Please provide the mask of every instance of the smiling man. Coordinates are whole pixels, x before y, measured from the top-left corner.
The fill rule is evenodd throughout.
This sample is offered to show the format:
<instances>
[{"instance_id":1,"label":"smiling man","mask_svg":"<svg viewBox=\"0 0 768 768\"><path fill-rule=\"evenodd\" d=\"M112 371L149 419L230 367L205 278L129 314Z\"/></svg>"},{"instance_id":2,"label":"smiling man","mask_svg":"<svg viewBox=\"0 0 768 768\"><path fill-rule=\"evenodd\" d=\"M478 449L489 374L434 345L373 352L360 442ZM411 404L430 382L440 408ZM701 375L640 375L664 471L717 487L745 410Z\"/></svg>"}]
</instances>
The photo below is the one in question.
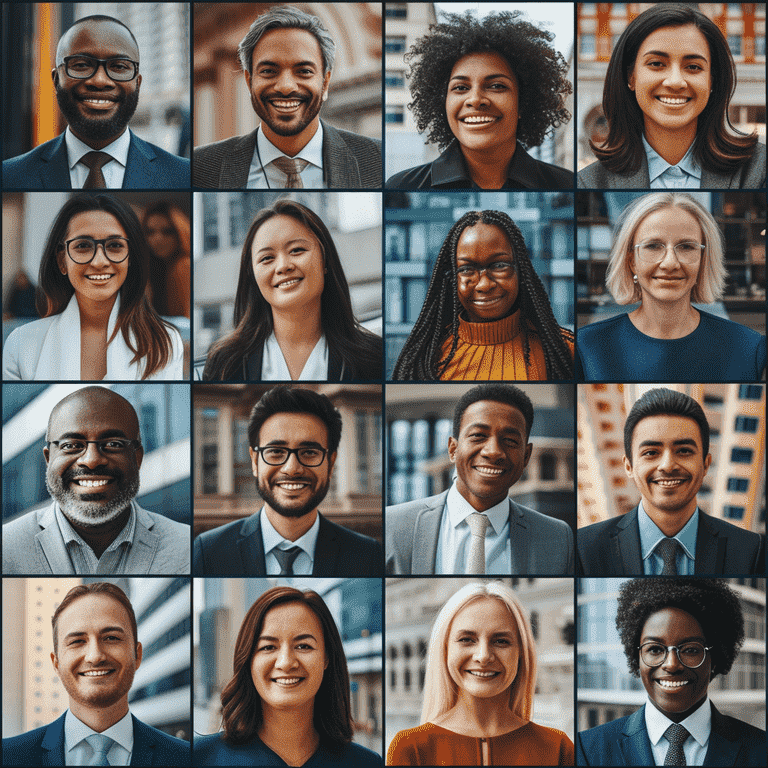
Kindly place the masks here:
<instances>
[{"instance_id":1,"label":"smiling man","mask_svg":"<svg viewBox=\"0 0 768 768\"><path fill-rule=\"evenodd\" d=\"M296 188L377 188L382 186L381 142L335 128L320 120L319 115L323 103L327 98L335 56L335 43L318 18L290 6L272 8L254 21L237 50L253 108L261 121L260 127L246 136L239 136L196 148L193 155L193 185L197 187L267 189Z\"/></svg>"},{"instance_id":2,"label":"smiling man","mask_svg":"<svg viewBox=\"0 0 768 768\"><path fill-rule=\"evenodd\" d=\"M448 441L448 454L455 467L456 478L451 488L442 494L386 508L386 568L389 575L434 574L521 574L568 575L573 573L573 533L566 523L520 505L508 498L509 490L520 478L531 456L532 446L529 439L534 413L530 398L519 388L504 383L474 386L461 397L454 412L453 434Z\"/></svg>"},{"instance_id":3,"label":"smiling man","mask_svg":"<svg viewBox=\"0 0 768 768\"><path fill-rule=\"evenodd\" d=\"M134 500L139 490L139 470L144 454L140 439L138 418L133 407L126 399L109 389L92 386L77 390L60 401L51 411L43 453L47 464L46 485L54 501L50 506L32 511L3 526L3 574L69 575L142 574L189 574L189 526L141 508Z\"/></svg>"},{"instance_id":4,"label":"smiling man","mask_svg":"<svg viewBox=\"0 0 768 768\"><path fill-rule=\"evenodd\" d=\"M139 72L139 51L135 36L122 22L108 16L92 15L76 21L62 36L58 43L55 65L51 73L59 107L69 126L63 134L23 155L3 161L3 187L17 189L162 188L188 187L190 182L190 163L138 138L127 127L137 107L142 78Z\"/></svg>"},{"instance_id":5,"label":"smiling man","mask_svg":"<svg viewBox=\"0 0 768 768\"><path fill-rule=\"evenodd\" d=\"M74 766L89 765L190 766L190 745L140 721L129 712L128 697L136 672L141 665L143 649L137 638L137 622L131 602L119 587L111 583L97 582L73 587L58 605L52 617L53 647L51 658L54 669L68 695L69 708L59 719L48 725L15 737L3 739L3 764L21 766Z\"/></svg>"},{"instance_id":6,"label":"smiling man","mask_svg":"<svg viewBox=\"0 0 768 768\"><path fill-rule=\"evenodd\" d=\"M625 470L641 494L640 504L629 513L581 528L578 532L578 552L579 572L586 576L675 575L762 575L765 571L764 536L707 515L698 507L697 496L712 462L709 447L710 429L703 408L687 394L664 388L648 390L631 408L624 427Z\"/></svg>"},{"instance_id":7,"label":"smiling man","mask_svg":"<svg viewBox=\"0 0 768 768\"><path fill-rule=\"evenodd\" d=\"M341 437L342 423L340 414L326 396L310 390L286 386L278 386L265 393L252 410L248 425L249 452L259 494L264 502L262 509L244 520L238 520L201 534L194 541L193 570L195 576L382 576L384 552L377 541L340 526L320 514L318 510L328 491Z\"/></svg>"}]
</instances>

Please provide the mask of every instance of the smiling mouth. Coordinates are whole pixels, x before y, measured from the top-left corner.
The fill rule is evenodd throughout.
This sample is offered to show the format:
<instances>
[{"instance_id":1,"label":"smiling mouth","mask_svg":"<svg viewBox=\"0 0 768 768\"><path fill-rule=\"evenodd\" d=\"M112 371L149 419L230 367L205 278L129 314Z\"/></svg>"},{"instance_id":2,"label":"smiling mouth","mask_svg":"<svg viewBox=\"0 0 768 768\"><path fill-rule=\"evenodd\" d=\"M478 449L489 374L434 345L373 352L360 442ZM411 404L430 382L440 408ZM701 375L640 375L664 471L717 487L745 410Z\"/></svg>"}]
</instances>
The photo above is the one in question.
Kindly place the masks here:
<instances>
[{"instance_id":1,"label":"smiling mouth","mask_svg":"<svg viewBox=\"0 0 768 768\"><path fill-rule=\"evenodd\" d=\"M284 687L292 687L297 685L305 679L302 677L292 677L290 678L273 678L272 682Z\"/></svg>"},{"instance_id":2,"label":"smiling mouth","mask_svg":"<svg viewBox=\"0 0 768 768\"><path fill-rule=\"evenodd\" d=\"M466 125L478 125L489 124L497 121L500 118L489 116L481 116L468 116L463 118L459 118L460 122Z\"/></svg>"},{"instance_id":3,"label":"smiling mouth","mask_svg":"<svg viewBox=\"0 0 768 768\"><path fill-rule=\"evenodd\" d=\"M494 468L482 466L474 466L473 468L477 471L484 475L491 477L495 477L503 474L504 470L499 468Z\"/></svg>"},{"instance_id":4,"label":"smiling mouth","mask_svg":"<svg viewBox=\"0 0 768 768\"><path fill-rule=\"evenodd\" d=\"M472 299L471 303L481 308L486 307L501 301L503 297L497 297L493 298L477 299Z\"/></svg>"},{"instance_id":5,"label":"smiling mouth","mask_svg":"<svg viewBox=\"0 0 768 768\"><path fill-rule=\"evenodd\" d=\"M660 486L664 488L675 488L687 482L687 478L671 478L669 479L662 479L652 480L651 482Z\"/></svg>"},{"instance_id":6,"label":"smiling mouth","mask_svg":"<svg viewBox=\"0 0 768 768\"><path fill-rule=\"evenodd\" d=\"M290 288L302 281L303 278L294 278L278 283L274 287L284 289Z\"/></svg>"},{"instance_id":7,"label":"smiling mouth","mask_svg":"<svg viewBox=\"0 0 768 768\"><path fill-rule=\"evenodd\" d=\"M679 106L691 101L691 97L677 97L659 96L654 97L662 103L669 106Z\"/></svg>"},{"instance_id":8,"label":"smiling mouth","mask_svg":"<svg viewBox=\"0 0 768 768\"><path fill-rule=\"evenodd\" d=\"M475 677L482 679L490 679L498 676L501 672L488 671L490 672L484 672L471 670L467 670L467 673Z\"/></svg>"},{"instance_id":9,"label":"smiling mouth","mask_svg":"<svg viewBox=\"0 0 768 768\"><path fill-rule=\"evenodd\" d=\"M99 282L104 283L110 280L114 275L112 274L90 274L85 277L90 281L95 282Z\"/></svg>"},{"instance_id":10,"label":"smiling mouth","mask_svg":"<svg viewBox=\"0 0 768 768\"><path fill-rule=\"evenodd\" d=\"M269 104L278 111L292 112L298 109L303 104L303 100L297 99L270 99Z\"/></svg>"},{"instance_id":11,"label":"smiling mouth","mask_svg":"<svg viewBox=\"0 0 768 768\"><path fill-rule=\"evenodd\" d=\"M81 487L90 488L103 487L112 482L113 482L113 478L95 480L81 479L76 478L72 482L77 485Z\"/></svg>"},{"instance_id":12,"label":"smiling mouth","mask_svg":"<svg viewBox=\"0 0 768 768\"><path fill-rule=\"evenodd\" d=\"M663 689L669 691L676 690L685 686L691 682L690 680L675 681L665 680L656 679L655 682Z\"/></svg>"},{"instance_id":13,"label":"smiling mouth","mask_svg":"<svg viewBox=\"0 0 768 768\"><path fill-rule=\"evenodd\" d=\"M308 481L295 481L291 482L279 482L275 484L275 485L283 490L288 491L295 491L302 490L310 485Z\"/></svg>"},{"instance_id":14,"label":"smiling mouth","mask_svg":"<svg viewBox=\"0 0 768 768\"><path fill-rule=\"evenodd\" d=\"M81 676L88 677L103 677L111 674L115 671L111 669L109 670L90 670L80 673Z\"/></svg>"}]
</instances>

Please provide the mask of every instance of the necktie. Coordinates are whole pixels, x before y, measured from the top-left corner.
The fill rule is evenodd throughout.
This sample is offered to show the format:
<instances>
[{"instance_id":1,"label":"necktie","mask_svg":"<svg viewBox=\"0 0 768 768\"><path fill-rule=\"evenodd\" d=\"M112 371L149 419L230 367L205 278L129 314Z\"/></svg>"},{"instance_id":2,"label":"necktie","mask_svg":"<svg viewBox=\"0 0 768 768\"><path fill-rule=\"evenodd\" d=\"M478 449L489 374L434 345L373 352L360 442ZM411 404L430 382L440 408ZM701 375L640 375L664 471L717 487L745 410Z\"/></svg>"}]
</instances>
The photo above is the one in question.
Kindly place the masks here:
<instances>
[{"instance_id":1,"label":"necktie","mask_svg":"<svg viewBox=\"0 0 768 768\"><path fill-rule=\"evenodd\" d=\"M287 175L287 179L284 188L293 188L298 189L305 188L299 174L309 164L305 160L283 156L272 161L277 168Z\"/></svg>"},{"instance_id":2,"label":"necktie","mask_svg":"<svg viewBox=\"0 0 768 768\"><path fill-rule=\"evenodd\" d=\"M276 548L272 550L281 567L280 576L293 576L293 564L298 555L302 552L300 547L294 546L287 550L283 550Z\"/></svg>"},{"instance_id":3,"label":"necktie","mask_svg":"<svg viewBox=\"0 0 768 768\"><path fill-rule=\"evenodd\" d=\"M109 766L110 764L107 758L107 754L114 742L111 738L103 734L92 734L85 739L93 749L94 753L91 759L88 763L89 766Z\"/></svg>"},{"instance_id":4,"label":"necktie","mask_svg":"<svg viewBox=\"0 0 768 768\"><path fill-rule=\"evenodd\" d=\"M112 160L112 156L106 153L98 151L92 151L83 156L79 161L89 168L89 172L82 189L106 188L106 183L101 169L104 165Z\"/></svg>"},{"instance_id":5,"label":"necktie","mask_svg":"<svg viewBox=\"0 0 768 768\"><path fill-rule=\"evenodd\" d=\"M478 513L473 513L466 518L471 531L471 541L466 573L469 574L485 574L485 540L486 530L489 524L489 520L486 515Z\"/></svg>"},{"instance_id":6,"label":"necktie","mask_svg":"<svg viewBox=\"0 0 768 768\"><path fill-rule=\"evenodd\" d=\"M664 736L670 743L664 762L664 766L685 766L687 765L683 748L684 743L690 734L685 727L677 723L672 723L665 732Z\"/></svg>"},{"instance_id":7,"label":"necktie","mask_svg":"<svg viewBox=\"0 0 768 768\"><path fill-rule=\"evenodd\" d=\"M662 576L674 576L678 575L676 557L679 544L674 538L665 538L660 540L655 549L657 555L661 557L663 561L663 569L661 573Z\"/></svg>"}]
</instances>

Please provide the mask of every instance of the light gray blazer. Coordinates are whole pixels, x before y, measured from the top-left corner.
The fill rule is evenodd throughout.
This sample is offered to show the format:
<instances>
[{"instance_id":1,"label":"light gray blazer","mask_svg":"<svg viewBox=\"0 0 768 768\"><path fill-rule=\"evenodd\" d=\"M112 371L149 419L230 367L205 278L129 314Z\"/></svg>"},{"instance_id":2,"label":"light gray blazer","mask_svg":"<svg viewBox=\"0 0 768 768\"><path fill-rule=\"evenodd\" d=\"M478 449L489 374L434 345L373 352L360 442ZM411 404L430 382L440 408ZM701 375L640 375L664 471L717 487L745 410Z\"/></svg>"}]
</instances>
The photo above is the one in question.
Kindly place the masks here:
<instances>
[{"instance_id":1,"label":"light gray blazer","mask_svg":"<svg viewBox=\"0 0 768 768\"><path fill-rule=\"evenodd\" d=\"M761 189L766 187L766 146L759 142L751 159L730 173L718 173L702 169L701 189ZM641 167L635 174L620 175L607 170L598 160L583 169L577 175L577 188L598 189L650 189L650 183L647 158L643 151ZM657 191L676 191L674 190L653 190Z\"/></svg>"},{"instance_id":2,"label":"light gray blazer","mask_svg":"<svg viewBox=\"0 0 768 768\"><path fill-rule=\"evenodd\" d=\"M3 575L73 575L74 571L55 516L54 502L48 507L32 511L2 526ZM175 521L144 509L135 503L137 515L135 534L126 565L125 575L162 574L186 575L190 574L190 526Z\"/></svg>"},{"instance_id":3,"label":"light gray blazer","mask_svg":"<svg viewBox=\"0 0 768 768\"><path fill-rule=\"evenodd\" d=\"M386 508L386 575L434 574L441 519L445 509L448 490L442 494ZM572 530L566 523L518 504L510 499L510 526L511 554L510 575L574 575L574 542Z\"/></svg>"}]
</instances>

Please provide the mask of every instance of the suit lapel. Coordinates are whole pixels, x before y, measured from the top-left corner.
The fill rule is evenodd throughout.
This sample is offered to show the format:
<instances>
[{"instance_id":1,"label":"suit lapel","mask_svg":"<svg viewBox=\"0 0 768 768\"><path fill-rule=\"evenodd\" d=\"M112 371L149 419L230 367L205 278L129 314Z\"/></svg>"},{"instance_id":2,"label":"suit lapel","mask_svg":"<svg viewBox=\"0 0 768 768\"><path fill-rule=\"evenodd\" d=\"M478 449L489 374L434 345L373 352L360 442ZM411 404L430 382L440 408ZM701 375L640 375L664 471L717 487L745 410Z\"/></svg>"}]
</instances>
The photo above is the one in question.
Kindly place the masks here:
<instances>
[{"instance_id":1,"label":"suit lapel","mask_svg":"<svg viewBox=\"0 0 768 768\"><path fill-rule=\"evenodd\" d=\"M219 188L246 188L248 181L249 171L256 145L257 129L242 138L235 146L231 153L226 154L223 160L220 179L218 184Z\"/></svg>"},{"instance_id":2,"label":"suit lapel","mask_svg":"<svg viewBox=\"0 0 768 768\"><path fill-rule=\"evenodd\" d=\"M426 505L424 509L417 512L414 528L413 541L412 566L411 573L433 575L435 572L436 556L439 536L440 524L447 498L447 491L437 497L431 499L431 503Z\"/></svg>"},{"instance_id":3,"label":"suit lapel","mask_svg":"<svg viewBox=\"0 0 768 768\"><path fill-rule=\"evenodd\" d=\"M150 728L144 724L132 715L134 741L130 764L133 766L150 766L154 765L153 757L154 759L155 740Z\"/></svg>"},{"instance_id":4,"label":"suit lapel","mask_svg":"<svg viewBox=\"0 0 768 768\"><path fill-rule=\"evenodd\" d=\"M696 554L694 570L696 575L709 574L722 574L726 572L725 565L725 560L727 541L726 537L719 536L717 531L710 526L708 517L703 511L699 509L699 519L697 531Z\"/></svg>"},{"instance_id":5,"label":"suit lapel","mask_svg":"<svg viewBox=\"0 0 768 768\"><path fill-rule=\"evenodd\" d=\"M711 730L707 751L703 766L735 766L741 745L729 728L725 717L710 703L712 711Z\"/></svg>"},{"instance_id":6,"label":"suit lapel","mask_svg":"<svg viewBox=\"0 0 768 768\"><path fill-rule=\"evenodd\" d=\"M509 526L511 561L511 573L530 573L532 569L530 567L530 528L522 510L509 499Z\"/></svg>"},{"instance_id":7,"label":"suit lapel","mask_svg":"<svg viewBox=\"0 0 768 768\"><path fill-rule=\"evenodd\" d=\"M48 726L42 741L39 758L41 766L61 766L65 765L64 743L64 724L66 711L62 716ZM30 762L29 765L34 765L34 762Z\"/></svg>"},{"instance_id":8,"label":"suit lapel","mask_svg":"<svg viewBox=\"0 0 768 768\"><path fill-rule=\"evenodd\" d=\"M332 127L323 122L323 159L325 182L326 188L362 187L357 160L350 151L339 133Z\"/></svg>"},{"instance_id":9,"label":"suit lapel","mask_svg":"<svg viewBox=\"0 0 768 768\"><path fill-rule=\"evenodd\" d=\"M731 184L732 176L711 171L705 168L702 169L701 188L704 189L726 189L731 188Z\"/></svg>"},{"instance_id":10,"label":"suit lapel","mask_svg":"<svg viewBox=\"0 0 768 768\"><path fill-rule=\"evenodd\" d=\"M643 566L640 548L639 530L637 521L638 509L637 507L630 512L623 516L617 523L617 533L611 540L611 561L616 564L616 571L609 575L619 575L634 576L643 574Z\"/></svg>"},{"instance_id":11,"label":"suit lapel","mask_svg":"<svg viewBox=\"0 0 768 768\"><path fill-rule=\"evenodd\" d=\"M320 520L318 534L314 554L312 576L330 576L337 575L336 563L340 553L340 545L335 532L332 527L319 512Z\"/></svg>"},{"instance_id":12,"label":"suit lapel","mask_svg":"<svg viewBox=\"0 0 768 768\"><path fill-rule=\"evenodd\" d=\"M619 747L624 758L624 766L651 766L655 765L650 742L645 725L643 706L628 718L622 735L619 740Z\"/></svg>"},{"instance_id":13,"label":"suit lapel","mask_svg":"<svg viewBox=\"0 0 768 768\"><path fill-rule=\"evenodd\" d=\"M68 164L68 157L64 133L50 142L49 148L41 157L42 163L37 172L37 183L33 186L42 189L71 190L71 183Z\"/></svg>"},{"instance_id":14,"label":"suit lapel","mask_svg":"<svg viewBox=\"0 0 768 768\"><path fill-rule=\"evenodd\" d=\"M156 158L156 154L151 146L131 133L131 140L127 157L127 161L122 188L127 189L143 189L155 186L153 178L152 165Z\"/></svg>"},{"instance_id":15,"label":"suit lapel","mask_svg":"<svg viewBox=\"0 0 768 768\"><path fill-rule=\"evenodd\" d=\"M237 542L237 550L241 561L238 568L234 562L232 572L239 572L247 576L266 576L265 556L260 524L260 511L243 521Z\"/></svg>"},{"instance_id":16,"label":"suit lapel","mask_svg":"<svg viewBox=\"0 0 768 768\"><path fill-rule=\"evenodd\" d=\"M68 575L74 573L62 536L55 518L54 506L52 505L40 513L38 522L42 529L35 537L36 541L41 548L44 555L41 559L41 564L46 568L46 572L58 575Z\"/></svg>"},{"instance_id":17,"label":"suit lapel","mask_svg":"<svg viewBox=\"0 0 768 768\"><path fill-rule=\"evenodd\" d=\"M160 537L150 529L153 525L151 519L146 511L136 505L137 520L133 544L130 548L124 573L148 574L160 543Z\"/></svg>"}]
</instances>

